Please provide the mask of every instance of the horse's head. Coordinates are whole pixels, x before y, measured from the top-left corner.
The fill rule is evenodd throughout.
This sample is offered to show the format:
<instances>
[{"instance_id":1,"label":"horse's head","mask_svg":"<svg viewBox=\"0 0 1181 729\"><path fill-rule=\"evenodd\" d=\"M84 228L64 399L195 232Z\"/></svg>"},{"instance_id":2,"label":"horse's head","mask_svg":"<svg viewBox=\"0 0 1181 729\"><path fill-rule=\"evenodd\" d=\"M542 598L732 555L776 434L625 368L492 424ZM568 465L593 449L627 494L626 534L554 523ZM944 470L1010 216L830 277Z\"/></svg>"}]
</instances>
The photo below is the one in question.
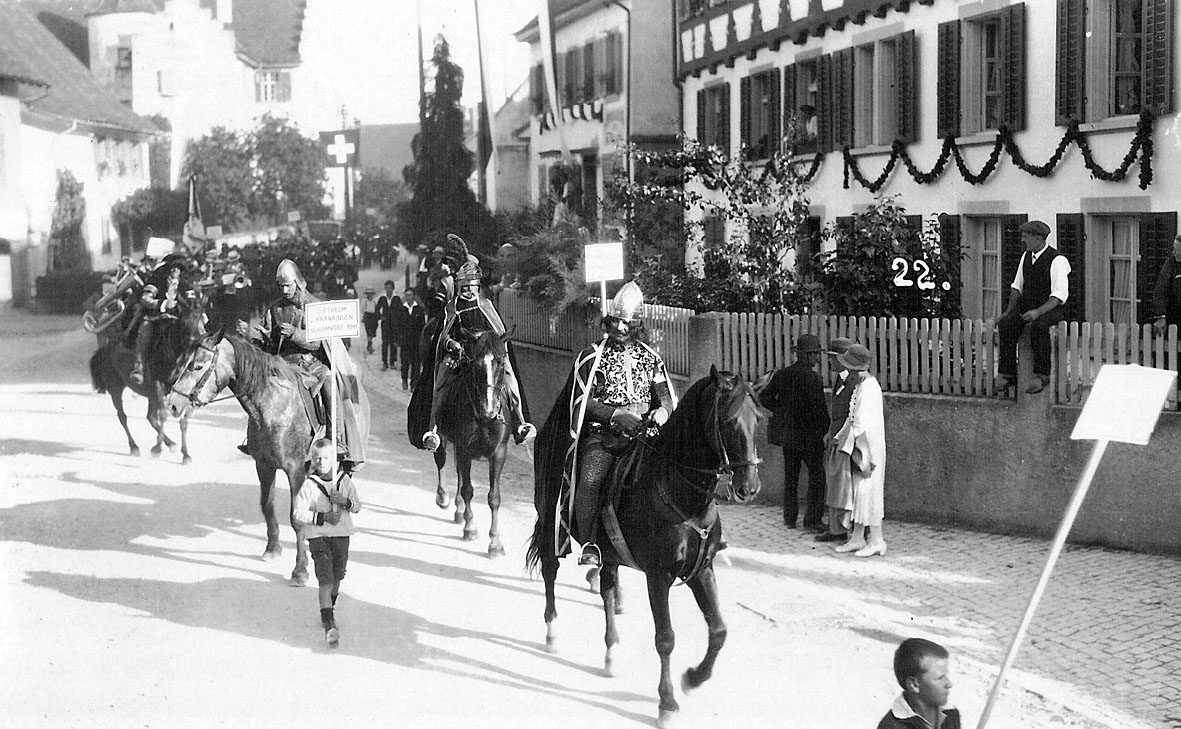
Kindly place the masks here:
<instances>
[{"instance_id":1,"label":"horse's head","mask_svg":"<svg viewBox=\"0 0 1181 729\"><path fill-rule=\"evenodd\" d=\"M511 333L499 335L491 331L486 331L478 334L465 336L465 353L468 359L467 368L469 373L467 383L474 412L478 419L486 422L503 418L505 375L508 360L507 343L511 337Z\"/></svg>"},{"instance_id":2,"label":"horse's head","mask_svg":"<svg viewBox=\"0 0 1181 729\"><path fill-rule=\"evenodd\" d=\"M738 375L718 371L716 367L711 367L710 376L715 387L716 396L716 430L722 471L732 474L728 488L729 497L741 503L753 499L762 488L757 466L761 462L758 456L755 440L758 422L767 418L767 412L758 402L757 397L749 384Z\"/></svg>"},{"instance_id":3,"label":"horse's head","mask_svg":"<svg viewBox=\"0 0 1181 729\"><path fill-rule=\"evenodd\" d=\"M197 340L182 358L175 373L174 382L165 399L165 404L172 415L179 418L191 408L197 408L209 403L228 383L233 374L232 349L222 330Z\"/></svg>"}]
</instances>

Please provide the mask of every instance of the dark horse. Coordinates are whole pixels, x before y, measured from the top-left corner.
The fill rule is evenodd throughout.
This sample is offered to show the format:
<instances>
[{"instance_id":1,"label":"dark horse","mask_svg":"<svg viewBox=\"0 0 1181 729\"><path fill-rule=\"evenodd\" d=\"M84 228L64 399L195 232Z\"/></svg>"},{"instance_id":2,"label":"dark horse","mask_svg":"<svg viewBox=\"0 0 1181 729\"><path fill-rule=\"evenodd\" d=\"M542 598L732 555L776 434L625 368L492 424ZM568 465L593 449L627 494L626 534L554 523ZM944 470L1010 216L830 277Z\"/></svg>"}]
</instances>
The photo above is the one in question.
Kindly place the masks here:
<instances>
[{"instance_id":1,"label":"dark horse","mask_svg":"<svg viewBox=\"0 0 1181 729\"><path fill-rule=\"evenodd\" d=\"M505 551L500 539L498 523L498 512L501 501L499 482L506 457L509 437L509 413L504 381L509 334L500 336L490 330L473 336L463 329L456 339L464 344L464 353L458 364L440 412L438 427L442 445L433 453L437 471L437 504L446 509L446 495L442 480L442 472L447 460L446 447L449 442L455 453L458 480L455 499L455 523L464 522L463 539L470 542L479 535L473 524L472 501L474 494L471 477L472 461L482 458L488 462L489 470L488 504L491 511L488 554L495 557L504 556Z\"/></svg>"},{"instance_id":2,"label":"dark horse","mask_svg":"<svg viewBox=\"0 0 1181 729\"><path fill-rule=\"evenodd\" d=\"M670 657L676 641L669 614L669 589L678 578L688 584L706 620L709 638L707 652L699 665L686 671L681 684L686 691L708 680L727 633L722 620L712 562L720 541L721 523L714 501L719 477L729 477L728 496L742 503L756 495L760 488L755 437L757 423L766 416L749 385L738 376L711 368L711 374L692 385L659 434L640 446L646 450L635 481L623 490L617 513L620 530L635 566L645 573L655 628L655 646L661 660L659 722L662 726L679 710L670 677ZM540 566L545 583L546 601L547 649L554 649L553 622L556 616L554 587L560 559L555 550L555 517L561 484L561 458L552 451L543 454L543 444L551 428L569 429L561 408L555 408L540 434L535 465L537 520L526 558L530 571ZM614 549L604 548L600 585L606 623L605 670L611 673L611 652L618 639L615 623L618 567L626 562Z\"/></svg>"},{"instance_id":3,"label":"dark horse","mask_svg":"<svg viewBox=\"0 0 1181 729\"><path fill-rule=\"evenodd\" d=\"M274 487L277 470L283 470L288 479L292 504L305 478L305 463L312 438L297 375L292 367L279 357L264 352L238 335L219 331L197 342L190 350L166 399L170 411L175 415L206 405L228 386L249 417L247 438L260 486L260 506L266 523L267 543L262 559L271 560L282 554L274 505ZM306 585L308 557L306 540L298 522L289 514L296 537L296 564L291 576L291 585Z\"/></svg>"},{"instance_id":4,"label":"dark horse","mask_svg":"<svg viewBox=\"0 0 1181 729\"><path fill-rule=\"evenodd\" d=\"M129 380L134 354L114 337L103 343L90 359L89 364L93 387L97 392L109 394L127 438L131 456L140 456L140 450L129 430L123 404L123 391L129 389L148 400L147 419L157 434L156 444L151 450L152 456L159 456L164 445L173 450L177 444L163 432L167 414L164 403L177 363L193 342L205 335L203 323L205 301L199 294L197 299L182 318L164 318L154 323L154 332L146 359L143 364L144 381L142 385L134 385ZM187 446L187 414L179 418L181 441L182 464L192 462Z\"/></svg>"}]
</instances>

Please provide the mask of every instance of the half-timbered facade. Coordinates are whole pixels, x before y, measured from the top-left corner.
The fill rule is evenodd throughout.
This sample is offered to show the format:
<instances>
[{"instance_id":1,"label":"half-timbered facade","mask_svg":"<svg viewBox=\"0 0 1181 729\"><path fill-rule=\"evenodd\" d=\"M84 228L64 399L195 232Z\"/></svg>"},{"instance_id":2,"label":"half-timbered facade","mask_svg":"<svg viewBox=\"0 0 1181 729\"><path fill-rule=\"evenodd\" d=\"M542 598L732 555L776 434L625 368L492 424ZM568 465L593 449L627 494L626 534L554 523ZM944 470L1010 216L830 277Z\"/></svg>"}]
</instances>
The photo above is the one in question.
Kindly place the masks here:
<instances>
[{"instance_id":1,"label":"half-timbered facade","mask_svg":"<svg viewBox=\"0 0 1181 729\"><path fill-rule=\"evenodd\" d=\"M1051 243L1070 258L1073 272L1067 310L1074 319L1143 323L1151 318L1151 289L1177 230L1177 211L1181 204L1181 131L1175 101L1178 12L1170 0L680 0L678 11L678 77L683 86L684 132L757 161L787 143L803 162L815 163L809 190L812 215L825 226L865 208L878 195L890 196L967 251L960 270L964 316L989 319L1000 314L1022 249L1016 229L1026 219L1041 219L1052 227Z\"/></svg>"}]
</instances>

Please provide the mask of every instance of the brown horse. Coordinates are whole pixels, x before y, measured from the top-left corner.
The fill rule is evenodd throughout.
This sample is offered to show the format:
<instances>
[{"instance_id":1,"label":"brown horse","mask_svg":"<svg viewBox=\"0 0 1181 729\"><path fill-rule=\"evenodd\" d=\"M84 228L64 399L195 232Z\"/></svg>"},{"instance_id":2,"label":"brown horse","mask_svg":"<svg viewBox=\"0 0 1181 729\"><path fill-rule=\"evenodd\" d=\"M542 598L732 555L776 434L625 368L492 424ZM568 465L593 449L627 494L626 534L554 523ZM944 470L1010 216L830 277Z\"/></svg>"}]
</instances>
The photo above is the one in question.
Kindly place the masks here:
<instances>
[{"instance_id":1,"label":"brown horse","mask_svg":"<svg viewBox=\"0 0 1181 729\"><path fill-rule=\"evenodd\" d=\"M140 456L140 450L129 430L123 403L124 390L129 389L148 400L147 419L157 434L157 440L150 453L157 458L165 445L171 450L177 445L163 430L168 415L163 403L178 361L194 341L206 335L203 324L205 299L199 294L182 318L164 318L154 323L154 333L143 366L144 380L142 385L135 385L129 380L134 354L115 338L107 339L90 358L89 365L93 387L97 392L109 395L127 438L131 456ZM187 445L188 417L179 417L182 463L187 465L192 461Z\"/></svg>"},{"instance_id":2,"label":"brown horse","mask_svg":"<svg viewBox=\"0 0 1181 729\"><path fill-rule=\"evenodd\" d=\"M238 335L219 331L197 342L191 347L166 400L169 410L177 416L208 404L227 387L241 403L249 418L247 441L260 485L260 505L266 524L267 542L262 558L269 561L281 555L279 528L274 509L274 486L278 469L287 474L292 504L306 476L305 464L312 436L296 373L282 358L264 352ZM308 578L308 556L306 540L299 524L289 512L289 520L296 535L296 563L290 579L292 585L305 585Z\"/></svg>"},{"instance_id":3,"label":"brown horse","mask_svg":"<svg viewBox=\"0 0 1181 729\"><path fill-rule=\"evenodd\" d=\"M646 450L638 475L622 493L616 514L630 560L605 544L600 583L606 621L604 666L609 675L612 669L612 648L619 641L616 629L617 571L620 564L636 567L645 573L655 628L655 645L661 661L659 723L662 727L679 711L670 677L670 658L675 641L669 610L669 589L678 578L689 586L706 621L709 639L706 654L699 665L686 671L681 684L686 691L708 680L725 638L712 562L721 539L721 521L714 502L719 477L729 477L729 497L744 503L760 490L754 432L765 414L748 384L736 375L711 369L711 374L692 385L658 435L638 446ZM561 454L549 446L553 437L570 426L562 408L555 408L539 435L535 465L535 505L539 513L526 558L530 571L540 566L545 584L546 649L554 650L555 587L560 555L555 551L555 522L562 483ZM569 381L564 396L569 399Z\"/></svg>"}]
</instances>

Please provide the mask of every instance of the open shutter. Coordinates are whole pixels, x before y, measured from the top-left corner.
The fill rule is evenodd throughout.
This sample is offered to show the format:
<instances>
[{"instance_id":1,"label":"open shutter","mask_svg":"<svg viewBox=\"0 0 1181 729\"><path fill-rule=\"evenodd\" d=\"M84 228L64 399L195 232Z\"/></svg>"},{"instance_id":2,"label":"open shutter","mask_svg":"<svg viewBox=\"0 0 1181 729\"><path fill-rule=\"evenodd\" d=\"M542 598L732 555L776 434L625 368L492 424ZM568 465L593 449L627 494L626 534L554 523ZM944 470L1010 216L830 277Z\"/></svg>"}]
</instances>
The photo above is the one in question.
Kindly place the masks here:
<instances>
[{"instance_id":1,"label":"open shutter","mask_svg":"<svg viewBox=\"0 0 1181 729\"><path fill-rule=\"evenodd\" d=\"M696 136L698 143L706 144L707 95L706 89L702 89L697 92L697 107L696 111L697 117L697 131Z\"/></svg>"},{"instance_id":2,"label":"open shutter","mask_svg":"<svg viewBox=\"0 0 1181 729\"><path fill-rule=\"evenodd\" d=\"M729 83L725 83L718 86L720 96L718 105L719 109L718 116L717 143L727 157L731 154L731 131L730 98L731 92Z\"/></svg>"},{"instance_id":3,"label":"open shutter","mask_svg":"<svg viewBox=\"0 0 1181 729\"><path fill-rule=\"evenodd\" d=\"M819 91L818 118L818 152L825 153L833 149L833 131L832 122L834 114L832 59L831 55L824 55L817 59L817 67Z\"/></svg>"},{"instance_id":4,"label":"open shutter","mask_svg":"<svg viewBox=\"0 0 1181 729\"><path fill-rule=\"evenodd\" d=\"M276 101L281 102L291 102L291 73L286 71L276 73Z\"/></svg>"},{"instance_id":5,"label":"open shutter","mask_svg":"<svg viewBox=\"0 0 1181 729\"><path fill-rule=\"evenodd\" d=\"M1172 53L1173 0L1148 0L1145 5L1144 26L1145 30L1144 47L1144 107L1157 115L1167 114L1173 112Z\"/></svg>"},{"instance_id":6,"label":"open shutter","mask_svg":"<svg viewBox=\"0 0 1181 729\"><path fill-rule=\"evenodd\" d=\"M961 252L962 248L962 236L961 219L959 215L941 214L938 218L940 241L940 246L948 272L947 282L951 287L948 291L947 300L954 303L954 311L958 314L961 308L962 284L962 274L961 270L962 260ZM946 315L952 312L945 309L943 313Z\"/></svg>"},{"instance_id":7,"label":"open shutter","mask_svg":"<svg viewBox=\"0 0 1181 729\"><path fill-rule=\"evenodd\" d=\"M560 109L571 103L571 90L569 86L569 78L567 74L567 65L568 53L557 53L555 56L555 83L558 100L558 108Z\"/></svg>"},{"instance_id":8,"label":"open shutter","mask_svg":"<svg viewBox=\"0 0 1181 729\"><path fill-rule=\"evenodd\" d=\"M1027 221L1027 215L1019 214L1003 216L1001 247L1001 308L1002 312L1007 308L1013 281L1017 271L1021 256L1025 249L1019 229L1022 224Z\"/></svg>"},{"instance_id":9,"label":"open shutter","mask_svg":"<svg viewBox=\"0 0 1181 729\"><path fill-rule=\"evenodd\" d=\"M262 94L261 73L257 71L254 75L254 83L256 103L261 103L263 100Z\"/></svg>"},{"instance_id":10,"label":"open shutter","mask_svg":"<svg viewBox=\"0 0 1181 729\"><path fill-rule=\"evenodd\" d=\"M939 138L956 137L960 132L961 48L960 21L951 21L940 24L938 28L937 70L937 134Z\"/></svg>"},{"instance_id":11,"label":"open shutter","mask_svg":"<svg viewBox=\"0 0 1181 729\"><path fill-rule=\"evenodd\" d=\"M1006 42L1005 56L1007 63L1005 85L1005 122L1013 132L1025 129L1026 103L1025 97L1026 81L1026 53L1025 8L1024 2L1009 7L1002 19L1002 36Z\"/></svg>"},{"instance_id":12,"label":"open shutter","mask_svg":"<svg viewBox=\"0 0 1181 729\"><path fill-rule=\"evenodd\" d=\"M1137 271L1138 323L1142 324L1151 322L1153 312L1153 290L1156 279L1166 259L1172 255L1172 242L1177 233L1177 213L1173 212L1141 214L1139 224L1139 237L1140 255L1137 265Z\"/></svg>"},{"instance_id":13,"label":"open shutter","mask_svg":"<svg viewBox=\"0 0 1181 729\"><path fill-rule=\"evenodd\" d=\"M570 104L580 104L585 100L584 95L584 77L582 71L582 48L575 48L568 51L567 70L570 77L570 84L572 88L572 94L570 98Z\"/></svg>"},{"instance_id":14,"label":"open shutter","mask_svg":"<svg viewBox=\"0 0 1181 729\"><path fill-rule=\"evenodd\" d=\"M782 116L781 109L781 78L778 70L768 72L771 82L769 118L768 141L763 150L763 156L770 156L780 149L783 135L781 120Z\"/></svg>"},{"instance_id":15,"label":"open shutter","mask_svg":"<svg viewBox=\"0 0 1181 729\"><path fill-rule=\"evenodd\" d=\"M832 75L833 87L833 143L836 148L853 145L853 82L854 76L853 67L854 61L853 48L847 48L833 54L833 71Z\"/></svg>"},{"instance_id":16,"label":"open shutter","mask_svg":"<svg viewBox=\"0 0 1181 729\"><path fill-rule=\"evenodd\" d=\"M608 84L609 76L607 72L607 37L600 37L593 42L593 55L595 74L595 98L605 98L610 92Z\"/></svg>"},{"instance_id":17,"label":"open shutter","mask_svg":"<svg viewBox=\"0 0 1181 729\"><path fill-rule=\"evenodd\" d=\"M915 32L912 30L901 34L897 37L896 48L897 92L897 137L902 143L907 144L917 141L919 137L918 120L918 91L917 87L918 73Z\"/></svg>"},{"instance_id":18,"label":"open shutter","mask_svg":"<svg viewBox=\"0 0 1181 729\"><path fill-rule=\"evenodd\" d=\"M1056 125L1065 126L1072 120L1084 121L1084 92L1086 75L1085 62L1086 30L1085 23L1086 0L1057 0L1056 100Z\"/></svg>"},{"instance_id":19,"label":"open shutter","mask_svg":"<svg viewBox=\"0 0 1181 729\"><path fill-rule=\"evenodd\" d=\"M740 146L749 152L753 146L751 135L752 122L751 95L751 91L752 81L751 77L747 76L740 79Z\"/></svg>"},{"instance_id":20,"label":"open shutter","mask_svg":"<svg viewBox=\"0 0 1181 729\"><path fill-rule=\"evenodd\" d=\"M582 53L584 97L584 101L592 101L600 96L600 92L597 83L596 71L597 67L595 62L596 58L596 48L599 41L593 41L583 46Z\"/></svg>"},{"instance_id":21,"label":"open shutter","mask_svg":"<svg viewBox=\"0 0 1181 729\"><path fill-rule=\"evenodd\" d=\"M613 93L623 93L624 64L622 36L619 32L610 34L613 42L609 59L608 59L612 69L613 87Z\"/></svg>"},{"instance_id":22,"label":"open shutter","mask_svg":"<svg viewBox=\"0 0 1181 729\"><path fill-rule=\"evenodd\" d=\"M781 130L781 140L786 140L786 143L781 142L780 148L784 151L798 152L800 147L798 142L802 134L798 106L796 98L796 65L790 65L782 68L782 114L780 126ZM788 132L792 131L787 128L787 124L793 124L794 133L791 139L787 139Z\"/></svg>"},{"instance_id":23,"label":"open shutter","mask_svg":"<svg viewBox=\"0 0 1181 729\"><path fill-rule=\"evenodd\" d=\"M1086 269L1084 216L1080 213L1075 214L1058 214L1056 218L1055 235L1058 252L1065 256L1070 263L1071 271L1068 281L1068 294L1063 313L1066 321L1085 321ZM1151 290L1148 295L1151 299Z\"/></svg>"}]
</instances>

